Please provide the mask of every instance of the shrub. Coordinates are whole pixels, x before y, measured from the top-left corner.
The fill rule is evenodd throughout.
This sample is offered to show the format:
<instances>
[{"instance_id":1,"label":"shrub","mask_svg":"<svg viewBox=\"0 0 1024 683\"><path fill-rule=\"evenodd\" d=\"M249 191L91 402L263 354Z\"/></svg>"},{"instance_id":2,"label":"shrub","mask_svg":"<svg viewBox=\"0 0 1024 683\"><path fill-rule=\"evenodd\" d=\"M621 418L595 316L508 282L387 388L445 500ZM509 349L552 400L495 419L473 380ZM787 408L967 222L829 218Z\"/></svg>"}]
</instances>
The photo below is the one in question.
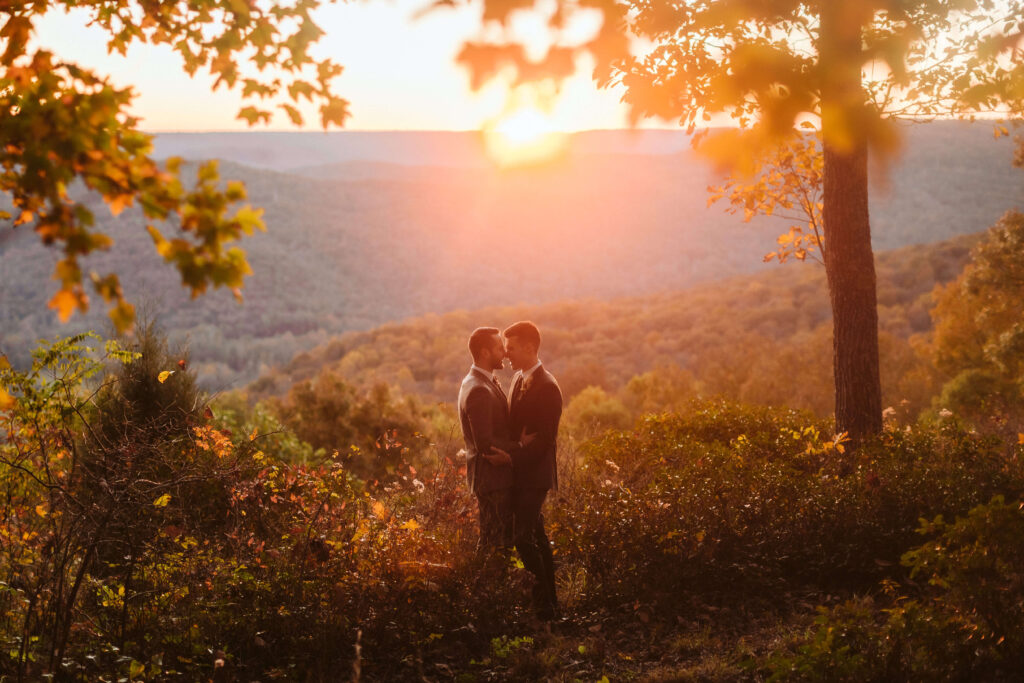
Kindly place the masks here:
<instances>
[{"instance_id":1,"label":"shrub","mask_svg":"<svg viewBox=\"0 0 1024 683\"><path fill-rule=\"evenodd\" d=\"M579 596L590 604L657 601L667 605L693 595L726 594L739 598L764 594L764 589L803 586L854 588L868 586L883 577L914 542L917 520L923 515L961 513L997 492L1020 492L1024 479L1018 460L1008 460L997 442L963 432L951 424L939 430L891 431L850 457L825 422L813 422L800 413L713 403L695 403L686 415L647 417L632 431L612 432L584 447L584 474L553 513L557 549L568 574L588 587Z\"/></svg>"},{"instance_id":2,"label":"shrub","mask_svg":"<svg viewBox=\"0 0 1024 683\"><path fill-rule=\"evenodd\" d=\"M829 610L822 609L815 630L793 655L778 654L765 660L765 670L772 673L771 680L846 680L869 681L908 680L1017 680L1024 664L1024 503L1006 503L1002 496L995 496L990 503L972 508L967 516L948 524L939 516L930 522L922 521L919 533L936 538L907 552L901 560L917 583L885 585L883 600L855 599Z\"/></svg>"}]
</instances>

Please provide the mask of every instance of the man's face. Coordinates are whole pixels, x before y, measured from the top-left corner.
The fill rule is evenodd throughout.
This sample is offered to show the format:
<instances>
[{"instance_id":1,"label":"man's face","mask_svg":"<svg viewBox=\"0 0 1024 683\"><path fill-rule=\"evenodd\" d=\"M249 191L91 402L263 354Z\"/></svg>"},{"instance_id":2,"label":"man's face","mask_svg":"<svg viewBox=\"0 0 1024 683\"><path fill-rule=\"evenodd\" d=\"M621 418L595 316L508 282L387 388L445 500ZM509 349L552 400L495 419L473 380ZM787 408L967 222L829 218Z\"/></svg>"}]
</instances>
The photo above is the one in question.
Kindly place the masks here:
<instances>
[{"instance_id":1,"label":"man's face","mask_svg":"<svg viewBox=\"0 0 1024 683\"><path fill-rule=\"evenodd\" d=\"M485 358L480 359L484 362L489 364L489 368L485 365L485 369L492 370L498 370L502 368L505 355L505 351L501 338L497 333L490 337L486 350Z\"/></svg>"},{"instance_id":2,"label":"man's face","mask_svg":"<svg viewBox=\"0 0 1024 683\"><path fill-rule=\"evenodd\" d=\"M533 364L533 357L537 351L530 345L525 343L520 339L516 337L510 337L506 339L505 351L508 358L513 369L518 370L524 370Z\"/></svg>"}]
</instances>

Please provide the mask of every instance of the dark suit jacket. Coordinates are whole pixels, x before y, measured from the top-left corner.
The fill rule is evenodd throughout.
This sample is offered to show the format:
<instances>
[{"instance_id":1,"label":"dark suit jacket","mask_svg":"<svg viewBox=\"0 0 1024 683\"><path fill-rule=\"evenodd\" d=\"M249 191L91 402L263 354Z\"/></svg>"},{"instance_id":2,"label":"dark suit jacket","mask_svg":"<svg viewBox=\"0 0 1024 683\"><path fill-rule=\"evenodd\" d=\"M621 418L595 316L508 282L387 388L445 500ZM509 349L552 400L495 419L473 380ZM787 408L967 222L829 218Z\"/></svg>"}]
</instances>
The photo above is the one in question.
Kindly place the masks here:
<instances>
[{"instance_id":1,"label":"dark suit jacket","mask_svg":"<svg viewBox=\"0 0 1024 683\"><path fill-rule=\"evenodd\" d=\"M525 427L527 434L536 434L535 439L513 455L514 485L519 488L557 489L556 446L557 433L562 409L562 395L555 379L542 365L534 371L527 388L521 389L522 380L520 374L514 380L509 398L510 434L519 435Z\"/></svg>"},{"instance_id":2,"label":"dark suit jacket","mask_svg":"<svg viewBox=\"0 0 1024 683\"><path fill-rule=\"evenodd\" d=\"M493 465L479 456L490 452L491 447L495 446L513 455L519 447L511 437L509 425L507 399L501 389L485 374L472 368L461 384L458 401L460 420L467 453L467 478L471 492L482 494L511 487L513 474L510 467Z\"/></svg>"}]
</instances>

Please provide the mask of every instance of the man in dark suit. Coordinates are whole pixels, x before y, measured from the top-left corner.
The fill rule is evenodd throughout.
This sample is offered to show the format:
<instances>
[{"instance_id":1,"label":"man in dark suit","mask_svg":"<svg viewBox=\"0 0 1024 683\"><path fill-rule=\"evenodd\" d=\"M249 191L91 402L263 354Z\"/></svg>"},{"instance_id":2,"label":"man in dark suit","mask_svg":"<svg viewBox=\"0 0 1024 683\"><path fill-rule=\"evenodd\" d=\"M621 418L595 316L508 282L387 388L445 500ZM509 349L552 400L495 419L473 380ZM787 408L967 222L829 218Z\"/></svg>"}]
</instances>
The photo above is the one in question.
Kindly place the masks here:
<instances>
[{"instance_id":1,"label":"man in dark suit","mask_svg":"<svg viewBox=\"0 0 1024 683\"><path fill-rule=\"evenodd\" d=\"M492 373L503 366L505 351L498 329L483 327L473 331L469 341L469 349L473 359L473 365L461 384L458 401L461 426L465 442L468 484L471 492L476 495L479 507L480 536L478 548L510 548L513 544L513 517L511 493L513 482L513 469L510 454L518 455L523 443L530 443L533 438L525 437L518 443L512 437L509 423L507 397ZM495 455L494 448L503 452Z\"/></svg>"},{"instance_id":2,"label":"man in dark suit","mask_svg":"<svg viewBox=\"0 0 1024 683\"><path fill-rule=\"evenodd\" d=\"M544 528L542 507L549 490L557 489L556 440L562 408L562 396L556 380L542 365L538 357L541 333L531 321L514 323L504 331L506 354L513 368L518 371L513 380L509 402L510 433L528 433L534 436L532 441L512 453L513 486L512 495L515 546L524 565L536 578L533 595L538 614L543 618L553 618L557 611L553 555L550 543Z\"/></svg>"}]
</instances>

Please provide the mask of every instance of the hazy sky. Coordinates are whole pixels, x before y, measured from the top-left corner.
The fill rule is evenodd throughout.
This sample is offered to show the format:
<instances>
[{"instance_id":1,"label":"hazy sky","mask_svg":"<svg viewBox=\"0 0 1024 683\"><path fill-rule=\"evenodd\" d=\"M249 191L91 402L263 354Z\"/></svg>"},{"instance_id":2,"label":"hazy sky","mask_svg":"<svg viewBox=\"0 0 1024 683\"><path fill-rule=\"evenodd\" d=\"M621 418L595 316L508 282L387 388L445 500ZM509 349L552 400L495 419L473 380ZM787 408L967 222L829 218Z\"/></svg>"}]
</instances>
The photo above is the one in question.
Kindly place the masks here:
<instances>
[{"instance_id":1,"label":"hazy sky","mask_svg":"<svg viewBox=\"0 0 1024 683\"><path fill-rule=\"evenodd\" d=\"M505 87L496 84L476 94L469 89L467 74L453 61L463 41L477 34L479 7L434 11L416 20L412 16L431 0L374 1L324 5L314 17L326 34L311 53L318 57L328 56L345 66L345 71L335 82L334 91L349 100L352 114L346 128L360 130L418 129L437 130L477 129L500 114L507 104ZM134 113L143 118L142 128L152 131L246 130L246 123L235 119L241 98L231 91L211 91L213 79L201 71L191 80L182 70L179 57L167 46L134 45L125 57L107 55L104 32L87 26L88 15L81 10L68 14L52 12L37 24L36 41L64 58L110 75L117 86L133 85L137 91ZM621 92L596 89L587 69L566 83L551 112L552 125L563 130L624 127L626 123L625 109L619 102ZM283 115L277 115L270 129L294 129ZM307 116L307 128L316 129L315 116Z\"/></svg>"}]
</instances>

